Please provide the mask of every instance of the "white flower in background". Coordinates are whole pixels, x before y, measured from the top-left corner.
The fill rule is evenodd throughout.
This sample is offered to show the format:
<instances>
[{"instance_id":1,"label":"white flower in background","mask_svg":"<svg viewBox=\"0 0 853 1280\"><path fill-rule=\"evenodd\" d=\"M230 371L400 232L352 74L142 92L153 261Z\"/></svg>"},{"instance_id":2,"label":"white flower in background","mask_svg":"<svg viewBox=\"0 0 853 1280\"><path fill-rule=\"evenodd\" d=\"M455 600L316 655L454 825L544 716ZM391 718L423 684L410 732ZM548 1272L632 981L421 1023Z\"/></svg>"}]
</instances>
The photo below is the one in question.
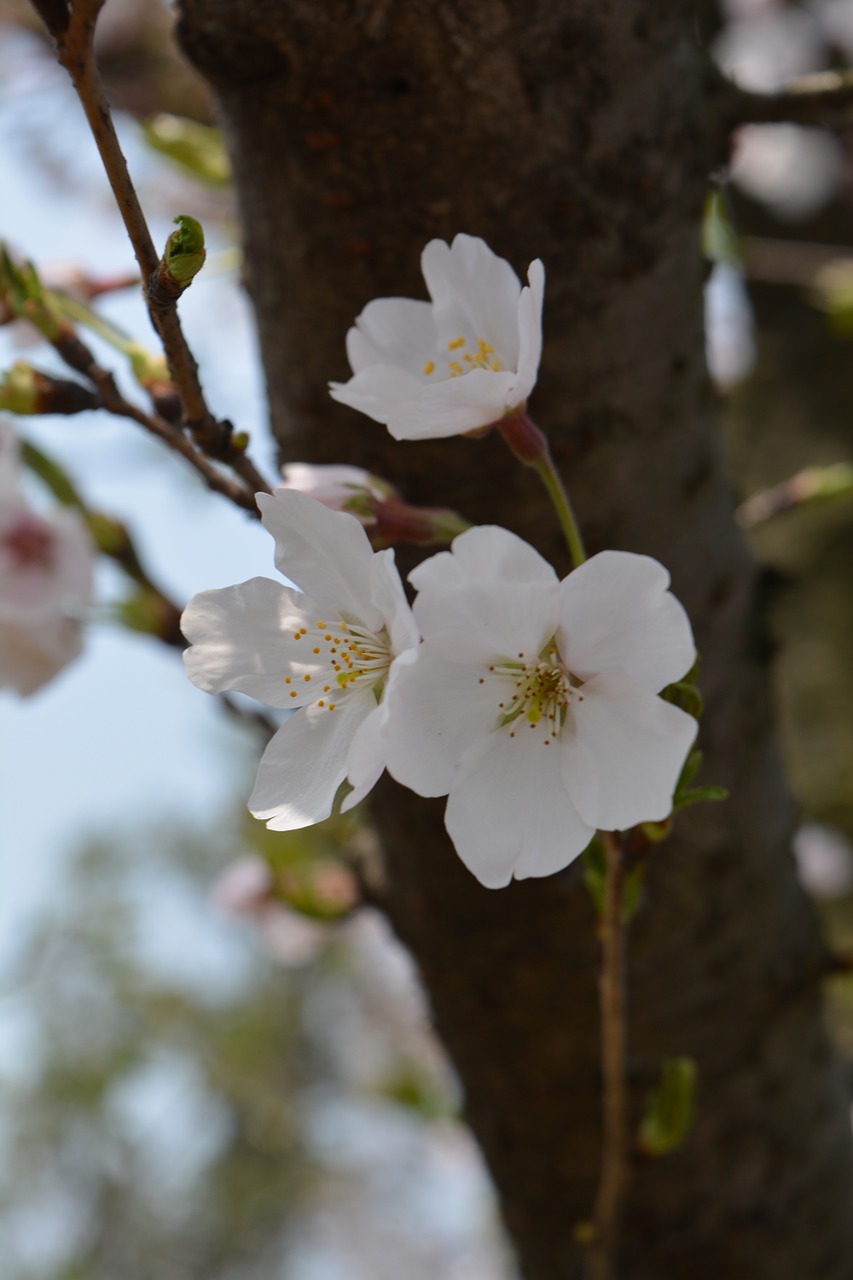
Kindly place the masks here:
<instances>
[{"instance_id":1,"label":"white flower in background","mask_svg":"<svg viewBox=\"0 0 853 1280\"><path fill-rule=\"evenodd\" d=\"M529 265L528 286L523 288L511 266L478 238L459 233L449 246L442 240L431 240L422 253L422 270L432 302L383 297L369 303L347 335L347 353L354 376L346 383L330 383L332 397L385 424L396 439L420 439L450 436L486 427L523 408L536 381L542 345L541 320L545 269L538 259Z\"/></svg>"},{"instance_id":2,"label":"white flower in background","mask_svg":"<svg viewBox=\"0 0 853 1280\"><path fill-rule=\"evenodd\" d=\"M349 504L356 500L366 498L375 502L383 502L396 493L392 487L362 468L346 465L324 465L295 462L282 467L283 484L279 488L296 490L305 494L334 510L347 510ZM353 511L357 518L363 519L358 511Z\"/></svg>"},{"instance_id":3,"label":"white flower in background","mask_svg":"<svg viewBox=\"0 0 853 1280\"><path fill-rule=\"evenodd\" d=\"M92 599L94 551L86 526L77 512L62 508L48 518L33 510L21 484L16 440L9 430L0 430L0 687L10 687L25 696L37 691L77 657L82 649L82 618Z\"/></svg>"},{"instance_id":4,"label":"white flower in background","mask_svg":"<svg viewBox=\"0 0 853 1280\"><path fill-rule=\"evenodd\" d=\"M263 755L248 808L274 830L290 830L310 825L330 816L338 788L347 779L354 788L341 807L348 810L372 788L386 765L381 733L386 707L378 705L394 657L418 642L418 634L390 551L373 552L363 528L351 515L332 511L300 492L280 490L275 495L257 495L263 522L276 541L275 566L303 591L263 578L194 596L183 614L182 628L191 646L185 654L186 670L195 684L212 694L236 689L276 708L294 709L295 714L276 732Z\"/></svg>"},{"instance_id":5,"label":"white flower in background","mask_svg":"<svg viewBox=\"0 0 853 1280\"><path fill-rule=\"evenodd\" d=\"M704 293L706 360L711 377L720 390L725 391L740 383L751 371L755 362L754 317L742 271L733 263L720 261L715 264L705 285Z\"/></svg>"},{"instance_id":6,"label":"white flower in background","mask_svg":"<svg viewBox=\"0 0 853 1280\"><path fill-rule=\"evenodd\" d=\"M423 562L410 576L419 593L413 609L425 641L396 663L389 686L388 767L393 776L420 795L448 795L445 824L461 858L483 884L497 889L515 878L549 875L565 866L584 850L596 829L617 830L667 817L682 764L696 733L696 720L656 695L687 672L696 658L690 626L683 608L667 589L670 576L658 562L645 556L615 551L600 552L560 582L552 568L528 544L502 528L481 526L459 536L452 549Z\"/></svg>"}]
</instances>

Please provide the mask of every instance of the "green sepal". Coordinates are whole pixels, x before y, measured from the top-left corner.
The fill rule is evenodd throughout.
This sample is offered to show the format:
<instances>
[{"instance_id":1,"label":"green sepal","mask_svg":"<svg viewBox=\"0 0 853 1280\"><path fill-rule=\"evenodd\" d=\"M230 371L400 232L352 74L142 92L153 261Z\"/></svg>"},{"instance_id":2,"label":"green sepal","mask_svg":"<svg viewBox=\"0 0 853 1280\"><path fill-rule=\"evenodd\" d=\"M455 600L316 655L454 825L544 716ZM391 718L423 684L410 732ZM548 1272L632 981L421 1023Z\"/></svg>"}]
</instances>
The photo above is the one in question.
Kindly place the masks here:
<instances>
[{"instance_id":1,"label":"green sepal","mask_svg":"<svg viewBox=\"0 0 853 1280\"><path fill-rule=\"evenodd\" d=\"M678 707L698 721L702 716L704 708L704 700L696 684L685 678L666 687L660 695L664 700Z\"/></svg>"},{"instance_id":2,"label":"green sepal","mask_svg":"<svg viewBox=\"0 0 853 1280\"><path fill-rule=\"evenodd\" d=\"M638 1145L645 1155L655 1157L667 1155L681 1146L688 1134L694 1122L697 1073L695 1061L688 1057L665 1058L661 1065L660 1085L646 1099L645 1110L638 1134Z\"/></svg>"}]
</instances>

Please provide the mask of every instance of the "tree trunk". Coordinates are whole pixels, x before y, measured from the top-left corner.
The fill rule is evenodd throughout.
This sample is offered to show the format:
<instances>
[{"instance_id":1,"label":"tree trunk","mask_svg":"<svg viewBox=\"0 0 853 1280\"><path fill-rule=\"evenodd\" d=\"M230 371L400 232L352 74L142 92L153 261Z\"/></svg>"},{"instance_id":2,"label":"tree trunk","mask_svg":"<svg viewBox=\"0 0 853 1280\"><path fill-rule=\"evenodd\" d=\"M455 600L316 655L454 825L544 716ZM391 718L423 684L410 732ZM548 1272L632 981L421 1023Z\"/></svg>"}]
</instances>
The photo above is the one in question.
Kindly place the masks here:
<instances>
[{"instance_id":1,"label":"tree trunk","mask_svg":"<svg viewBox=\"0 0 853 1280\"><path fill-rule=\"evenodd\" d=\"M728 803L689 810L650 858L647 899L630 935L631 1079L635 1116L666 1055L690 1054L698 1061L698 1124L679 1153L635 1170L620 1273L631 1280L848 1280L853 1268L849 1123L844 1089L821 1020L820 987L826 956L787 849L794 815L771 732L766 651L756 613L758 575L736 529L703 360L700 223L714 141L714 102L701 45L701 16L682 0L406 0L329 0L182 0L181 34L185 47L217 92L233 158L243 223L247 284L256 307L274 428L286 458L358 463L400 482L411 500L455 506L473 521L502 523L531 540L563 572L568 568L555 523L534 477L511 459L498 438L395 444L382 427L330 401L325 382L348 376L343 339L357 312L375 295L423 296L418 254L427 240L464 231L482 236L521 271L538 255L547 265L545 356L530 411L549 433L593 552L610 545L662 559L692 619L702 657L704 778L731 788ZM589 1216L598 1172L600 1113L595 924L577 864L558 876L493 892L482 888L457 861L442 827L443 802L421 801L386 780L373 805L385 844L382 904L418 962L440 1034L464 1083L467 1115L489 1163L526 1280L566 1280L583 1274L573 1228Z\"/></svg>"}]
</instances>

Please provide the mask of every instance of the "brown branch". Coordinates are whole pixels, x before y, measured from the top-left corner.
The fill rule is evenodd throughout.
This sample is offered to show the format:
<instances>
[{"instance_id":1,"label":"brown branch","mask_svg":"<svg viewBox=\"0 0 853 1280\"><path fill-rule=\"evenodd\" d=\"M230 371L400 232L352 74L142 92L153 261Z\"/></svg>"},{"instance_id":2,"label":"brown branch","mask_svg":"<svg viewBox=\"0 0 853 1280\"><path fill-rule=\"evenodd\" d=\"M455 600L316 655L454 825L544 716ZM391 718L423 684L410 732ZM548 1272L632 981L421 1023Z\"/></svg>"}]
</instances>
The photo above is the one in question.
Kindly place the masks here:
<instances>
[{"instance_id":1,"label":"brown branch","mask_svg":"<svg viewBox=\"0 0 853 1280\"><path fill-rule=\"evenodd\" d=\"M788 83L785 88L773 93L762 93L742 88L717 71L711 73L712 90L718 98L717 117L726 137L739 126L752 123L790 123L824 128L838 133L853 129L853 70L819 72L803 76Z\"/></svg>"},{"instance_id":2,"label":"brown branch","mask_svg":"<svg viewBox=\"0 0 853 1280\"><path fill-rule=\"evenodd\" d=\"M43 3L35 5L56 42L58 61L67 71L80 100L140 268L144 294L151 321L162 342L170 373L181 400L185 421L197 445L205 454L229 466L252 492L270 492L270 486L242 449L233 443L231 424L216 419L205 402L196 362L183 333L174 300L165 299L155 287L160 261L115 131L110 109L97 69L93 43L97 17L104 0L76 0L69 13L62 4L45 7Z\"/></svg>"},{"instance_id":3,"label":"brown branch","mask_svg":"<svg viewBox=\"0 0 853 1280\"><path fill-rule=\"evenodd\" d=\"M606 861L605 899L600 923L602 954L599 984L603 1086L603 1124L601 1170L594 1215L594 1232L589 1255L589 1280L615 1280L623 1202L628 1173L627 1050L624 897L624 853L621 837L613 832L602 832Z\"/></svg>"},{"instance_id":4,"label":"brown branch","mask_svg":"<svg viewBox=\"0 0 853 1280\"><path fill-rule=\"evenodd\" d=\"M201 476L210 489L221 494L256 518L260 515L251 486L231 478L195 447L191 440L176 427L158 414L145 411L125 398L118 388L112 373L98 364L92 352L68 325L62 328L52 340L52 345L69 366L93 383L99 393L101 407L119 416L129 418L163 441L167 446L185 458Z\"/></svg>"}]
</instances>

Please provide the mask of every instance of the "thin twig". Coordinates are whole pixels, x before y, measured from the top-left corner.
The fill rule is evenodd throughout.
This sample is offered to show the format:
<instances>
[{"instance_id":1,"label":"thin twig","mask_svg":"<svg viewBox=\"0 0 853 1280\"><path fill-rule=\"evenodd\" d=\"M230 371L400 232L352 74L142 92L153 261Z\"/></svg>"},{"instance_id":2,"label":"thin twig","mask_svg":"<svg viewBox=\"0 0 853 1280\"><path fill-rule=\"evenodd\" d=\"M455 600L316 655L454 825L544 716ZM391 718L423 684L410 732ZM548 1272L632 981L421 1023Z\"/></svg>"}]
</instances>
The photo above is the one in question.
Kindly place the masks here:
<instances>
[{"instance_id":1,"label":"thin twig","mask_svg":"<svg viewBox=\"0 0 853 1280\"><path fill-rule=\"evenodd\" d=\"M231 424L217 421L206 404L199 377L198 366L183 333L174 300L166 301L153 289L160 261L118 140L107 99L97 69L93 44L96 21L104 0L76 0L73 6L35 4L56 41L58 62L67 70L84 110L140 268L149 315L162 342L171 376L182 402L185 420L199 448L211 457L228 465L244 482L250 492L271 491L267 482L241 448L233 446Z\"/></svg>"},{"instance_id":2,"label":"thin twig","mask_svg":"<svg viewBox=\"0 0 853 1280\"><path fill-rule=\"evenodd\" d=\"M589 1253L589 1280L615 1280L623 1203L628 1173L627 1040L624 901L624 853L621 838L613 832L602 832L606 861L606 885L604 906L600 922L602 953L599 987L600 1000L603 1088L603 1125L601 1170L594 1216L594 1234Z\"/></svg>"},{"instance_id":3,"label":"thin twig","mask_svg":"<svg viewBox=\"0 0 853 1280\"><path fill-rule=\"evenodd\" d=\"M256 518L260 517L253 490L245 484L230 477L199 451L179 429L156 413L145 411L125 398L119 389L111 372L99 365L90 348L71 330L60 332L52 344L68 365L94 384L98 391L103 408L119 416L129 418L160 439L189 462L202 477L210 489L221 494Z\"/></svg>"}]
</instances>

